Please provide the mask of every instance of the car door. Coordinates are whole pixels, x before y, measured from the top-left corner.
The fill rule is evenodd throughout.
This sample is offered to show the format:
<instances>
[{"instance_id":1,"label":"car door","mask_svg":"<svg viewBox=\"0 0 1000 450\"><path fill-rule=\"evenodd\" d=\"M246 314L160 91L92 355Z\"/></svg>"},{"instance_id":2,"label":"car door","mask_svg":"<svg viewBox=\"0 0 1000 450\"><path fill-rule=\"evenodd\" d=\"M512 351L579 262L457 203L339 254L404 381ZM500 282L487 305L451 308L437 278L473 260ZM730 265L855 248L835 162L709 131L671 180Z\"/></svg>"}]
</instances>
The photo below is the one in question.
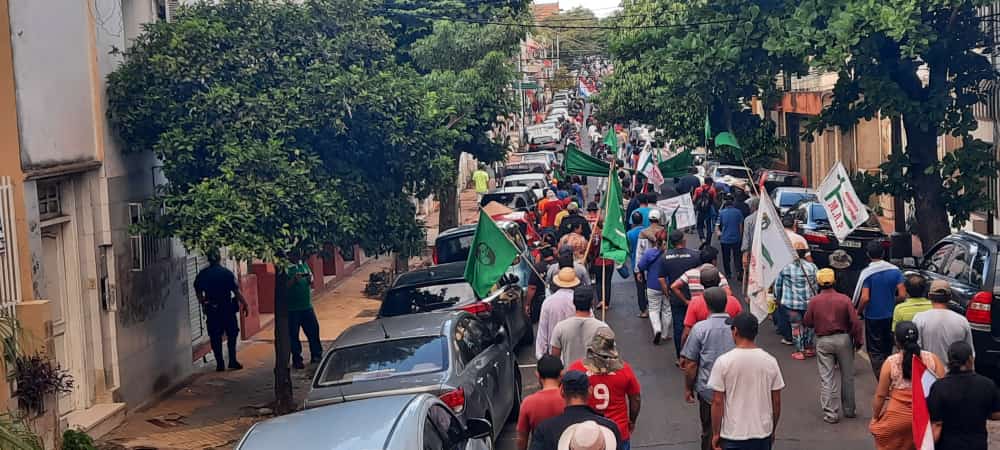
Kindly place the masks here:
<instances>
[{"instance_id":1,"label":"car door","mask_svg":"<svg viewBox=\"0 0 1000 450\"><path fill-rule=\"evenodd\" d=\"M486 351L490 344L493 334L489 327L478 319L472 316L463 316L456 325L454 335L455 343L463 366L456 384L464 390L466 397L466 405L463 413L464 417L484 417L492 421L492 417L485 417L485 411L493 411L493 393L491 386L495 385L496 376Z\"/></svg>"},{"instance_id":2,"label":"car door","mask_svg":"<svg viewBox=\"0 0 1000 450\"><path fill-rule=\"evenodd\" d=\"M953 302L952 309L964 314L966 306L974 295L981 290L988 254L988 250L974 241L956 241L953 250L944 271L953 291Z\"/></svg>"},{"instance_id":3,"label":"car door","mask_svg":"<svg viewBox=\"0 0 1000 450\"><path fill-rule=\"evenodd\" d=\"M960 244L950 240L940 242L926 253L920 265L920 273L924 275L929 281L938 280L942 280L947 281L954 286L957 282L953 276L958 268L950 265L953 258L953 254ZM968 254L968 247L957 249L961 254Z\"/></svg>"}]
</instances>

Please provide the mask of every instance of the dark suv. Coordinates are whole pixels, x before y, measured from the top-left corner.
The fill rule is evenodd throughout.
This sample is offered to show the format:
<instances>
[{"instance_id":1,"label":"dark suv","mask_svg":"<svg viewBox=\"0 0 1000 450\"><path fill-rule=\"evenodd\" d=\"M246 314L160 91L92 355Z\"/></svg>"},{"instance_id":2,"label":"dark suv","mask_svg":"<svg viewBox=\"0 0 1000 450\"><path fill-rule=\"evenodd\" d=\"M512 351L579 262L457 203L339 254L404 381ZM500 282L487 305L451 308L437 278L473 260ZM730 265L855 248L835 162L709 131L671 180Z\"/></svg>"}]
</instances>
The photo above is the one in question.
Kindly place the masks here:
<instances>
[{"instance_id":1,"label":"dark suv","mask_svg":"<svg viewBox=\"0 0 1000 450\"><path fill-rule=\"evenodd\" d=\"M985 236L977 233L961 232L946 237L929 249L918 263L917 270L931 280L941 279L949 282L953 292L952 309L966 316L971 325L976 355L975 361L977 371L996 380L1000 380L1000 318L997 311L992 309L992 302L1000 297L1000 236Z\"/></svg>"}]
</instances>

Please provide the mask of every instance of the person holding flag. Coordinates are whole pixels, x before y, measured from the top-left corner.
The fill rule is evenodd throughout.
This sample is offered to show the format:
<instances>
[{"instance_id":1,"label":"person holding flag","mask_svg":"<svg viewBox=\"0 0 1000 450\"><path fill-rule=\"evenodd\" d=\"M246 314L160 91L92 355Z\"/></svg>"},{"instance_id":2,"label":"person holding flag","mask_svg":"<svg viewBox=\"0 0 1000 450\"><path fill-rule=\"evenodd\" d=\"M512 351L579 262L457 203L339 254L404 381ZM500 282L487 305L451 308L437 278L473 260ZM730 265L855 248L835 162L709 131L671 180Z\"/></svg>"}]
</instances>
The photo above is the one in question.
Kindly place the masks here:
<instances>
[{"instance_id":1,"label":"person holding flag","mask_svg":"<svg viewBox=\"0 0 1000 450\"><path fill-rule=\"evenodd\" d=\"M924 378L924 371L937 378L944 376L944 365L937 356L930 352L922 350L919 344L919 333L915 323L908 321L904 321L897 324L894 335L897 346L903 350L888 357L882 366L878 384L872 404L873 408L872 418L869 429L874 437L876 448L882 450L911 449L915 448L914 435L914 416L921 408L926 409L923 388L914 395L914 388L928 383Z\"/></svg>"}]
</instances>

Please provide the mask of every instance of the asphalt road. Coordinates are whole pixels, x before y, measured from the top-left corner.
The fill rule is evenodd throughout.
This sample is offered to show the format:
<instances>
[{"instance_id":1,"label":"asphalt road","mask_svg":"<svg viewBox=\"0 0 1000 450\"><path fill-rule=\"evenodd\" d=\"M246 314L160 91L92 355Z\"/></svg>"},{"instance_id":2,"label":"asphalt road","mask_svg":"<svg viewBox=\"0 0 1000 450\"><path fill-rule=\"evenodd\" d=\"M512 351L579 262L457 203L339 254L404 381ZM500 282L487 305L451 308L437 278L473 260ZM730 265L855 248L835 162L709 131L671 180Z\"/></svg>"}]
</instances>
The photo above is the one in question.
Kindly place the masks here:
<instances>
[{"instance_id":1,"label":"asphalt road","mask_svg":"<svg viewBox=\"0 0 1000 450\"><path fill-rule=\"evenodd\" d=\"M631 441L633 449L698 449L700 445L700 425L697 406L684 401L683 374L674 364L676 359L673 344L670 340L654 347L648 319L639 319L635 288L633 280L623 280L616 274L612 289L612 308L607 311L606 321L615 331L620 353L633 368L642 386L642 409ZM775 449L852 450L873 449L874 445L866 426L871 418L871 400L876 386L869 362L860 352L855 359L855 386L858 417L832 425L824 422L819 402L819 376L815 358L799 361L791 359L792 348L781 344L772 323L767 321L762 325L757 344L777 358L786 384L782 394L782 412L776 434ZM530 348L524 347L519 353L525 396L537 390L538 383L534 370L535 359ZM498 438L496 449L509 450L516 448L515 424L508 424ZM584 151L590 150L585 124L581 132ZM696 235L688 235L688 245L697 249L699 242ZM589 190L596 189L596 179L591 176ZM591 107L589 103L585 108L585 117L590 115Z\"/></svg>"},{"instance_id":2,"label":"asphalt road","mask_svg":"<svg viewBox=\"0 0 1000 450\"><path fill-rule=\"evenodd\" d=\"M631 280L622 280L616 276L612 291L613 297L606 321L616 332L620 352L633 368L642 386L642 409L632 440L632 448L653 449L695 449L699 448L700 428L697 405L688 405L683 398L683 373L675 367L674 347L671 340L654 347L648 320L637 318L638 310L634 285ZM761 327L758 344L778 359L786 385L782 397L782 413L777 432L776 449L814 449L819 450L866 449L875 448L866 427L871 416L870 402L874 391L874 380L869 363L859 354L855 361L855 383L859 418L842 420L838 425L824 423L819 403L818 372L816 360L796 361L791 358L791 348L780 343L772 323L768 320ZM523 348L519 351L525 396L538 389L531 348ZM514 424L509 424L496 442L499 450L516 449ZM697 236L689 237L690 244L696 244Z\"/></svg>"}]
</instances>

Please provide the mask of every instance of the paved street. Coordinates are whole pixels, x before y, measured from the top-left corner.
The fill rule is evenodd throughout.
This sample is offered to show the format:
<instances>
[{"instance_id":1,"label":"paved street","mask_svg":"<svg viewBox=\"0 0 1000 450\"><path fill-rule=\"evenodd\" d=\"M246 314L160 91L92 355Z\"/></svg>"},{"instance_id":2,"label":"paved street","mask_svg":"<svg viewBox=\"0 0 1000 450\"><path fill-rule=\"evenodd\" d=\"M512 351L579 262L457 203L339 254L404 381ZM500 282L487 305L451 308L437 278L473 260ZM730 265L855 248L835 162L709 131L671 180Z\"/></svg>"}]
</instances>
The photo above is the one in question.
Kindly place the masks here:
<instances>
[{"instance_id":1,"label":"paved street","mask_svg":"<svg viewBox=\"0 0 1000 450\"><path fill-rule=\"evenodd\" d=\"M653 449L697 449L700 436L700 424L696 405L688 405L683 398L683 373L674 366L674 348L671 340L655 347L651 342L652 336L647 319L639 319L634 286L631 280L623 280L615 276L612 307L608 312L607 322L616 331L620 353L632 366L642 386L642 410L632 441L632 448ZM795 361L790 356L790 347L781 344L770 322L764 322L757 342L778 359L786 385L782 398L782 414L777 433L777 449L801 449L830 450L875 448L866 426L871 416L870 403L875 387L869 363L859 355L856 361L856 389L859 418L843 420L840 424L830 425L823 422L819 404L817 360ZM529 349L522 349L520 357L526 395L538 389L533 367L534 359ZM514 426L508 424L497 445L498 450L516 449ZM689 244L696 246L697 236L689 237Z\"/></svg>"}]
</instances>

